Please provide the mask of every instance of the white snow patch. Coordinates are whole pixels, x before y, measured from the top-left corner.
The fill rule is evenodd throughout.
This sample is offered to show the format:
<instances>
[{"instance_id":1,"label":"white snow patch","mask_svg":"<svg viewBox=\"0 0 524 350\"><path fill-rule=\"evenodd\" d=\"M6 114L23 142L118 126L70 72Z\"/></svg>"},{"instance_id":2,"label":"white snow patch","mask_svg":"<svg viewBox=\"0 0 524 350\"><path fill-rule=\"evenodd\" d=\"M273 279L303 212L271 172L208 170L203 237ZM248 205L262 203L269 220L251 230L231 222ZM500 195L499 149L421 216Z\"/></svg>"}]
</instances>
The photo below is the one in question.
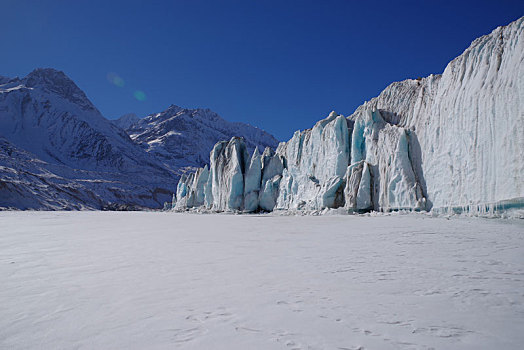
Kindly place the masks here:
<instances>
[{"instance_id":1,"label":"white snow patch","mask_svg":"<svg viewBox=\"0 0 524 350\"><path fill-rule=\"evenodd\" d=\"M27 89L32 90L34 89L29 87L29 88L22 84L16 86L8 88L0 88L0 93L7 93L13 91L19 90L22 89Z\"/></svg>"}]
</instances>

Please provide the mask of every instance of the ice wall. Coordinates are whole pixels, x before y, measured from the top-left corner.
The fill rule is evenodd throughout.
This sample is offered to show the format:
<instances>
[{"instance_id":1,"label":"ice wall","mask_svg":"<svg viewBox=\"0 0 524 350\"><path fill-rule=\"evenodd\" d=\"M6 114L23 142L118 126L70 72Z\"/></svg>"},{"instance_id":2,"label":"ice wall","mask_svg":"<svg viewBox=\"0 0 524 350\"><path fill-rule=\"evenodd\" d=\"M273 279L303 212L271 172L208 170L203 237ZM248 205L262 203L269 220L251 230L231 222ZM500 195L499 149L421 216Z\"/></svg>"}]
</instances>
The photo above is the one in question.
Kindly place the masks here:
<instances>
[{"instance_id":1,"label":"ice wall","mask_svg":"<svg viewBox=\"0 0 524 350\"><path fill-rule=\"evenodd\" d=\"M177 186L176 196L177 200L175 205L175 209L181 209L204 206L205 196L205 186L209 177L209 171L207 165L203 168L200 168L194 173L187 175L182 175Z\"/></svg>"},{"instance_id":2,"label":"ice wall","mask_svg":"<svg viewBox=\"0 0 524 350\"><path fill-rule=\"evenodd\" d=\"M257 147L249 160L249 165L246 170L244 177L244 210L249 212L258 210L259 200L259 195L261 186L262 168L262 158Z\"/></svg>"},{"instance_id":3,"label":"ice wall","mask_svg":"<svg viewBox=\"0 0 524 350\"><path fill-rule=\"evenodd\" d=\"M369 180L369 188L365 188L370 194L371 202L369 208L385 211L407 209L421 210L426 209L426 203L421 186L417 180L413 167L412 158L410 153L409 138L409 131L404 128L386 123L379 110L372 110L366 107L355 120L352 141L352 154L351 159L352 165L364 161L362 171L364 175L364 164L366 172L365 184ZM358 169L345 176L358 176ZM360 180L355 177L355 181L360 188ZM364 209L361 204L356 209ZM355 193L353 188L349 193Z\"/></svg>"},{"instance_id":4,"label":"ice wall","mask_svg":"<svg viewBox=\"0 0 524 350\"><path fill-rule=\"evenodd\" d=\"M221 142L217 143L211 152L210 159L210 173L212 186L211 190L213 197L212 207L216 210L241 210L243 207L244 183L244 173L249 157L243 138L234 137L228 142Z\"/></svg>"},{"instance_id":5,"label":"ice wall","mask_svg":"<svg viewBox=\"0 0 524 350\"><path fill-rule=\"evenodd\" d=\"M229 141L221 141L216 144L210 154L210 170L206 167L198 169L195 173L183 175L178 183L176 197L177 195L176 210L184 210L188 208L200 207L215 211L238 211L253 212L261 209L269 211L273 209L278 191L278 185L283 167L282 160L268 147L261 156L257 147L251 156L248 154L244 138L234 137Z\"/></svg>"},{"instance_id":6,"label":"ice wall","mask_svg":"<svg viewBox=\"0 0 524 350\"><path fill-rule=\"evenodd\" d=\"M524 152L524 17L474 41L466 51L447 66L443 74L391 84L377 97L359 107L350 117L346 118L333 112L311 129L295 133L290 141L280 144L275 153L268 147L261 156L258 150L250 157L240 139L218 143L211 153L211 170L203 189L205 206L215 210L313 210L343 207L351 212L403 210L465 210L476 213L507 207L524 206L524 164L522 156ZM181 194L192 193L189 187L199 194L196 178L185 177L179 188ZM194 202L190 200L180 206L187 206Z\"/></svg>"},{"instance_id":7,"label":"ice wall","mask_svg":"<svg viewBox=\"0 0 524 350\"><path fill-rule=\"evenodd\" d=\"M266 147L262 156L262 169L261 190L259 200L259 208L265 211L272 211L276 204L279 192L279 188L284 168L283 156L277 155L270 147Z\"/></svg>"},{"instance_id":8,"label":"ice wall","mask_svg":"<svg viewBox=\"0 0 524 350\"><path fill-rule=\"evenodd\" d=\"M344 190L345 208L352 212L364 212L373 209L373 203L371 198L372 186L372 179L369 164L362 160L356 163L355 163L348 167L345 177L346 184Z\"/></svg>"},{"instance_id":9,"label":"ice wall","mask_svg":"<svg viewBox=\"0 0 524 350\"><path fill-rule=\"evenodd\" d=\"M423 190L428 199L427 207L442 210L456 209L474 211L492 210L500 203L524 204L524 163L522 157L524 146L524 17L506 26L497 28L490 34L476 39L464 53L449 63L442 75L433 75L423 79L405 81L392 84L377 97L358 109L350 118L357 122L365 118L368 110L379 110L386 122L409 130L408 139L416 177L421 180Z\"/></svg>"},{"instance_id":10,"label":"ice wall","mask_svg":"<svg viewBox=\"0 0 524 350\"><path fill-rule=\"evenodd\" d=\"M282 155L286 162L286 167L283 171L282 179L280 183L277 204L277 209L304 209L308 210L326 207L337 207L344 205L343 196L343 179L350 159L350 133L347 120L341 115L332 112L328 117L316 123L312 129L295 133L291 140L286 143L281 143L277 150L278 154Z\"/></svg>"}]
</instances>

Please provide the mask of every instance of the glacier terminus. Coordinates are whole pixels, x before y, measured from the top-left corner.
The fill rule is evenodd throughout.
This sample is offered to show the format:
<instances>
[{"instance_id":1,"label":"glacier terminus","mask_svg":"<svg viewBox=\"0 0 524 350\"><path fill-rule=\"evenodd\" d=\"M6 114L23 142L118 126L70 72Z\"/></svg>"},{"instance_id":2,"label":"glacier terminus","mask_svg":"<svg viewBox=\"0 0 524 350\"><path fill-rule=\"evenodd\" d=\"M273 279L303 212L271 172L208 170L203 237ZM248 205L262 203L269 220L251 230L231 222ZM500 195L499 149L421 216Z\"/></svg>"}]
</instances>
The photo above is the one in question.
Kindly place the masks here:
<instances>
[{"instance_id":1,"label":"glacier terminus","mask_svg":"<svg viewBox=\"0 0 524 350\"><path fill-rule=\"evenodd\" d=\"M524 17L475 40L459 57L449 63L442 74L393 83L378 96L360 106L352 115L345 117L334 112L306 131L297 131L289 141L280 143L275 152L267 147L261 155L259 149L250 154L240 137L217 143L211 152L210 165L180 179L177 189L177 201L172 206L178 210L193 208L222 211L322 210L328 208L341 208L349 212L407 210L485 214L522 208L524 204L524 57Z\"/></svg>"}]
</instances>

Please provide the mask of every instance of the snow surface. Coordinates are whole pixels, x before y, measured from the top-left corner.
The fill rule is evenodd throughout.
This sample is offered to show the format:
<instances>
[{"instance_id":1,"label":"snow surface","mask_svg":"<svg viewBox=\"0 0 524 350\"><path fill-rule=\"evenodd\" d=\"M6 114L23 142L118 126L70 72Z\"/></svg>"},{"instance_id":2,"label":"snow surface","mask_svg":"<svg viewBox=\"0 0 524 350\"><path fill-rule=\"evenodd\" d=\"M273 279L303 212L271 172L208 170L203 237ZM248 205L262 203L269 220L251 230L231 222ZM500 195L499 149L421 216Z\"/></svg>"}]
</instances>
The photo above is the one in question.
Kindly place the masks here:
<instances>
[{"instance_id":1,"label":"snow surface","mask_svg":"<svg viewBox=\"0 0 524 350\"><path fill-rule=\"evenodd\" d=\"M522 221L461 218L432 218L424 215L300 217L296 216L200 215L152 212L0 212L0 348L19 349L95 348L102 349L521 349L524 339L524 228Z\"/></svg>"}]
</instances>

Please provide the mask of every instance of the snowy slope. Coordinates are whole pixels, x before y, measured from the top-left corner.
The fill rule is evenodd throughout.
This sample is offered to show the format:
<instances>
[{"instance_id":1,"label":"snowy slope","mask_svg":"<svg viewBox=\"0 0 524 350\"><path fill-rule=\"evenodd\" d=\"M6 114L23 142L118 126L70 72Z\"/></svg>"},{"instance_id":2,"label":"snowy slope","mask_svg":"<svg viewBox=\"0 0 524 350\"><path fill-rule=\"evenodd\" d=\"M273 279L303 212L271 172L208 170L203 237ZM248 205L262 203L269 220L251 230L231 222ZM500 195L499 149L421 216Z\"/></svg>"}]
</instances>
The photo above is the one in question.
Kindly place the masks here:
<instances>
[{"instance_id":1,"label":"snowy slope","mask_svg":"<svg viewBox=\"0 0 524 350\"><path fill-rule=\"evenodd\" d=\"M104 172L78 169L74 169L64 165L43 161L33 154L17 147L0 136L0 208L50 210L113 209L127 209L160 208L164 202L171 198L172 189L161 183L157 185L153 183L139 180L132 176L126 176L117 172ZM174 181L173 176L169 176L165 181Z\"/></svg>"},{"instance_id":2,"label":"snowy slope","mask_svg":"<svg viewBox=\"0 0 524 350\"><path fill-rule=\"evenodd\" d=\"M113 124L124 130L128 129L132 125L140 121L140 119L136 114L132 113L128 113L128 114L123 115L117 119L111 120L109 121Z\"/></svg>"},{"instance_id":3,"label":"snowy slope","mask_svg":"<svg viewBox=\"0 0 524 350\"><path fill-rule=\"evenodd\" d=\"M524 228L523 222L460 218L429 218L423 215L299 217L295 216L197 215L145 212L0 212L0 306L0 348L7 349L380 349L489 349L520 350L524 341Z\"/></svg>"},{"instance_id":4,"label":"snowy slope","mask_svg":"<svg viewBox=\"0 0 524 350\"><path fill-rule=\"evenodd\" d=\"M184 167L200 167L209 163L209 154L215 144L219 141L228 140L233 136L244 137L248 151L252 152L255 148L276 147L279 143L273 136L262 130L247 124L228 122L209 109L186 109L172 105L165 111L150 115L129 126L126 130L132 139L139 144L148 152L164 162L171 169L176 171Z\"/></svg>"},{"instance_id":5,"label":"snowy slope","mask_svg":"<svg viewBox=\"0 0 524 350\"><path fill-rule=\"evenodd\" d=\"M122 171L131 171L141 163L148 163L145 153L131 141L126 134L106 120L74 83L61 72L51 69L37 69L22 79L15 79L0 86L0 134L18 146L37 155L43 160L52 161L82 169L100 170L117 168Z\"/></svg>"},{"instance_id":6,"label":"snowy slope","mask_svg":"<svg viewBox=\"0 0 524 350\"><path fill-rule=\"evenodd\" d=\"M274 208L286 210L313 210L343 207L349 211L378 210L382 211L403 210L465 211L483 214L499 210L522 208L524 204L524 60L524 17L507 26L497 28L490 34L475 40L463 54L448 64L442 75L432 75L426 78L393 83L377 97L359 107L347 120L333 112L311 129L295 133L292 139L278 146L277 155L282 158L284 167L274 180L273 196L277 198ZM216 188L227 191L219 196L241 203L237 196L250 176L246 169L253 159L246 159L243 168L228 166L221 167L227 174L215 174L216 178L228 179L239 172L245 181L237 181L237 187L211 182L211 189L203 190L216 196ZM248 211L274 209L260 206L253 208L243 205L215 204L207 209L221 210L225 208ZM185 192L190 194L201 189L190 188ZM180 181L190 187L195 185L187 183L187 178ZM239 160L231 158L230 162L236 164Z\"/></svg>"},{"instance_id":7,"label":"snowy slope","mask_svg":"<svg viewBox=\"0 0 524 350\"><path fill-rule=\"evenodd\" d=\"M148 154L131 140L126 133L106 120L76 85L61 72L51 69L37 69L22 79L11 79L0 85L0 136L3 140L1 180L4 188L11 187L9 201L6 196L0 197L0 207L10 207L44 209L53 209L83 207L99 208L110 203L126 204L153 207L161 207L164 201L169 200L177 178L158 161ZM15 169L15 174L35 174L34 164L39 166L37 173L49 173L47 177L75 184L79 191L87 185L96 196L83 194L78 198L65 197L56 199L57 205L46 205L48 196L53 192L51 183L45 191L32 189L33 182L20 176L12 176ZM13 149L25 156L19 159L6 155L6 149ZM27 205L27 193L34 193L33 205ZM17 192L24 192L19 206L15 199ZM58 190L53 195L59 197L64 193Z\"/></svg>"}]
</instances>

